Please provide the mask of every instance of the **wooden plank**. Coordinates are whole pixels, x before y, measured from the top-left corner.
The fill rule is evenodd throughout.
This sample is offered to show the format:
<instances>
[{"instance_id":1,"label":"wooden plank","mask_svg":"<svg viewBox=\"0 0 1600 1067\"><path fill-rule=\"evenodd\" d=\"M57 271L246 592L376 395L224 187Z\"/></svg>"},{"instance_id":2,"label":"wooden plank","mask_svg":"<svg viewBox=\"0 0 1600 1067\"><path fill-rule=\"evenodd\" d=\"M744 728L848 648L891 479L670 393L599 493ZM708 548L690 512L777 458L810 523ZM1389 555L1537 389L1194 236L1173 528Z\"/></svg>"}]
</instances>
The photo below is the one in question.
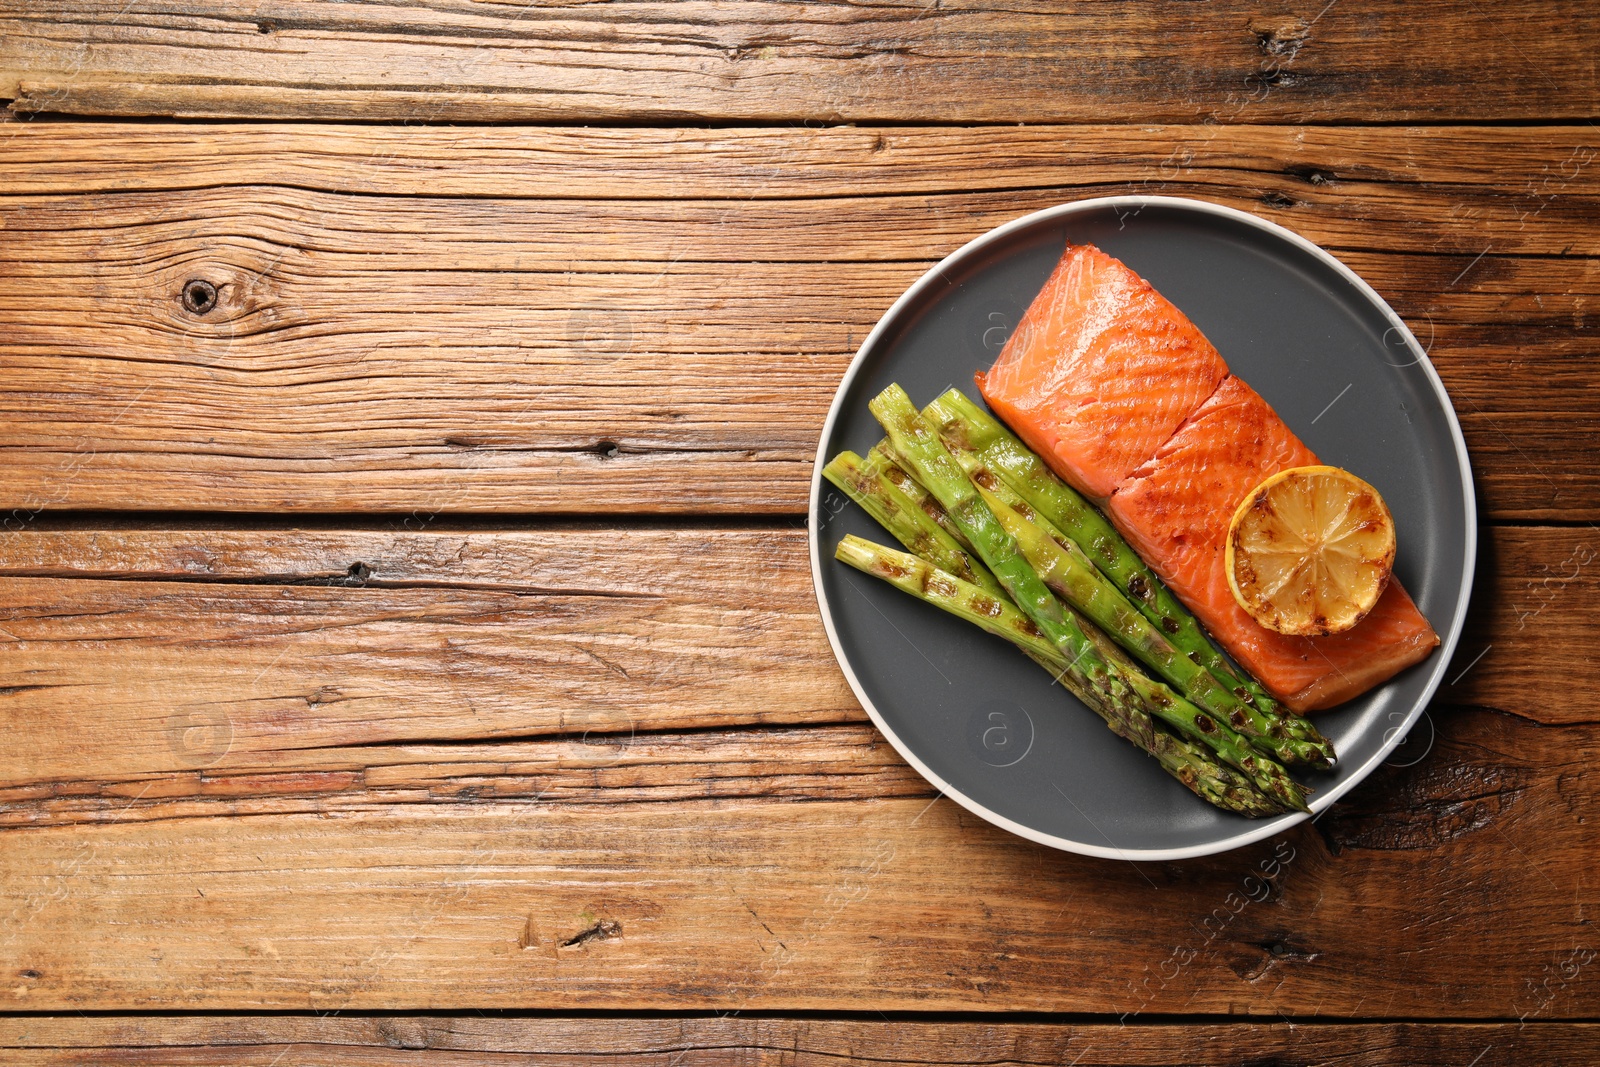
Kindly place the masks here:
<instances>
[{"instance_id":1,"label":"wooden plank","mask_svg":"<svg viewBox=\"0 0 1600 1067\"><path fill-rule=\"evenodd\" d=\"M18 1066L61 1062L53 1057L90 1055L106 1067L160 1063L271 1067L334 1067L392 1063L397 1050L426 1067L493 1067L520 1053L551 1067L597 1063L666 1065L678 1056L684 1063L741 1065L772 1062L800 1067L867 1061L886 1065L961 1064L1193 1065L1207 1067L1269 1062L1287 1067L1335 1064L1342 1067L1457 1063L1486 1067L1580 1061L1595 1051L1600 1034L1594 1024L1435 1023L1311 1024L1299 1022L1128 1023L894 1020L716 1016L567 1018L512 1018L448 1016L345 1016L331 1017L275 1016L149 1016L0 1019L0 1045Z\"/></svg>"},{"instance_id":2,"label":"wooden plank","mask_svg":"<svg viewBox=\"0 0 1600 1067\"><path fill-rule=\"evenodd\" d=\"M258 794L267 805L365 804L380 780L395 793L376 800L458 796L462 778L478 778L486 796L565 788L567 768L615 768L598 780L608 786L677 789L676 770L658 782L642 777L659 763L694 757L696 751L639 740L658 731L865 721L836 666L816 614L803 531L633 527L415 532L387 530L23 531L0 539L0 724L17 742L0 749L0 781L12 823L134 818L167 802L224 805ZM1501 528L1486 543L1471 626L1437 707L1487 705L1548 726L1594 724L1600 681L1572 665L1600 659L1600 638L1590 623L1599 590L1591 530ZM797 747L796 762L838 762L836 744L862 748L857 738ZM83 737L116 736L85 762ZM882 774L882 752L862 764ZM467 743L525 741L528 747Z\"/></svg>"},{"instance_id":3,"label":"wooden plank","mask_svg":"<svg viewBox=\"0 0 1600 1067\"><path fill-rule=\"evenodd\" d=\"M999 191L1135 182L1166 192L1182 179L1238 189L1250 174L1263 194L1345 193L1344 199L1322 198L1339 210L1359 213L1387 185L1413 196L1457 194L1480 202L1452 204L1463 222L1501 214L1541 221L1546 210L1562 210L1580 222L1596 193L1594 130L1586 125L1329 128L1314 126L1113 125L948 127L472 128L277 124L34 122L7 126L0 164L0 190L9 195L125 191L175 191L246 185L276 185L328 192L404 195L572 198L575 189L586 199L758 199ZM1387 227L1363 235L1365 242L1406 238Z\"/></svg>"},{"instance_id":4,"label":"wooden plank","mask_svg":"<svg viewBox=\"0 0 1600 1067\"><path fill-rule=\"evenodd\" d=\"M749 201L792 200L805 232L765 234L788 259L930 259L921 241L950 234L948 220L912 218L874 232L827 228L831 214L848 223L856 212L894 210L875 198L1002 193L960 204L961 211L1036 207L1022 196L1050 193L1066 199L1108 192L1191 193L1244 207L1283 212L1275 217L1323 243L1338 246L1478 254L1487 240L1503 253L1595 252L1594 207L1600 199L1600 148L1589 126L1378 128L1163 126L609 130L548 128L425 128L19 123L7 128L0 189L9 195L192 191L268 186L285 196L293 191L528 200L519 207L555 222L582 221L597 212L634 210L629 230L591 248L564 246L562 263L661 258L661 233L705 213L736 230L747 223L729 208ZM153 201L188 222L205 218L206 211L181 211L188 198ZM298 202L345 217L348 200L320 199ZM683 203L675 213L663 205L591 206L597 199ZM747 234L737 231L713 247L736 256ZM350 225L340 230L358 249L372 227ZM847 201L821 214L806 203L819 198ZM819 247L811 235L850 242L842 248ZM688 243L683 260L703 259L705 249ZM550 248L548 241L531 244L525 256ZM409 252L442 252L432 244Z\"/></svg>"},{"instance_id":5,"label":"wooden plank","mask_svg":"<svg viewBox=\"0 0 1600 1067\"><path fill-rule=\"evenodd\" d=\"M1062 131L707 131L679 145L656 139L586 200L552 195L561 181L590 183L577 131L406 131L423 148L472 160L451 187L502 190L517 162L549 166L535 197L430 195L434 170L416 171L373 131L338 131L320 156L302 132L271 128L255 150L226 135L198 154L139 126L13 137L26 150L9 174L24 188L66 187L61 169L29 180L30 160L65 152L89 189L120 181L122 152L135 161L129 191L0 198L0 319L8 364L2 500L18 522L49 508L225 508L264 511L799 511L821 417L850 353L884 308L936 255L1021 212L1077 196L1130 191L1190 193L1267 212L1337 249L1409 318L1432 350L1463 418L1490 514L1502 518L1600 518L1600 430L1583 399L1594 386L1591 307L1600 283L1600 187L1581 130L1537 131L1526 176L1473 178L1473 154L1511 150L1503 131L1426 131L1093 131L1081 160ZM160 187L223 157L219 180L257 180L272 167L285 152L291 177L346 192L255 185L173 190ZM220 306L200 316L183 308L180 295L193 277L217 286ZM679 177L699 192L725 177L741 199L680 199ZM990 191L920 193L938 176ZM1140 160L1134 173L1109 161L1119 140ZM626 152L606 134L598 140L607 164ZM877 192L845 196L852 172ZM698 177L703 152L716 178ZM1010 180L1045 184L1000 191Z\"/></svg>"},{"instance_id":6,"label":"wooden plank","mask_svg":"<svg viewBox=\"0 0 1600 1067\"><path fill-rule=\"evenodd\" d=\"M711 728L685 733L641 733L618 714L572 725L570 736L546 740L495 740L472 744L369 744L356 748L311 748L272 762L244 757L249 769L229 769L212 719L191 718L174 738L174 746L193 769L139 774L119 779L96 770L105 762L98 758L55 779L0 787L0 827L33 827L88 823L124 823L194 817L380 812L399 805L471 804L483 800L512 800L554 805L662 804L764 798L812 801L920 797L930 801L935 793L869 725L750 729Z\"/></svg>"},{"instance_id":7,"label":"wooden plank","mask_svg":"<svg viewBox=\"0 0 1600 1067\"><path fill-rule=\"evenodd\" d=\"M1589 5L1512 0L1492 5L1452 0L1413 10L1373 0L1294 3L1268 13L1244 0L1220 0L1201 9L1173 0L1126 11L1066 0L1000 6L967 0L902 4L632 3L618 9L573 3L527 8L450 2L293 4L269 0L244 11L216 0L184 0L153 10L115 0L88 0L41 9L11 0L0 7L0 91L15 112L383 120L408 122L649 120L1102 121L1111 114L1126 121L1311 122L1588 118L1600 110L1592 57L1600 33Z\"/></svg>"},{"instance_id":8,"label":"wooden plank","mask_svg":"<svg viewBox=\"0 0 1600 1067\"><path fill-rule=\"evenodd\" d=\"M1595 662L1595 652L1584 652L1581 660L1570 659L1564 648L1570 639L1587 644L1600 599L1600 537L1593 526L1559 530L1480 527L1480 558L1468 626L1438 699L1512 709L1539 722L1567 722L1589 717L1576 706L1600 695L1587 692L1569 703L1566 686L1574 679L1569 664ZM1537 708L1541 705L1568 708L1549 718Z\"/></svg>"},{"instance_id":9,"label":"wooden plank","mask_svg":"<svg viewBox=\"0 0 1600 1067\"><path fill-rule=\"evenodd\" d=\"M1502 713L1463 711L1442 720L1431 757L1409 769L1387 768L1317 823L1222 857L1165 865L1089 860L1026 843L937 798L790 801L776 798L576 805L488 800L297 815L177 818L0 831L0 903L8 964L0 1002L13 1009L442 1010L469 1008L851 1010L869 987L880 1010L1038 1010L1143 1015L1222 1012L1269 1017L1585 1019L1600 1005L1589 916L1599 901L1586 864L1596 799L1588 770L1600 753L1595 726L1542 727Z\"/></svg>"},{"instance_id":10,"label":"wooden plank","mask_svg":"<svg viewBox=\"0 0 1600 1067\"><path fill-rule=\"evenodd\" d=\"M17 687L0 705L7 727L36 741L0 750L0 779L11 782L76 776L84 735L120 738L96 763L114 774L224 767L338 770L364 766L359 748L328 764L306 750L410 741L562 734L577 737L742 724L860 720L863 715L834 664L815 611L802 531L586 529L470 534L341 532L92 534L52 545L48 534L4 537L10 567L33 571L72 568L188 578L186 582L6 578L4 669ZM368 577L363 588L343 587L352 571Z\"/></svg>"},{"instance_id":11,"label":"wooden plank","mask_svg":"<svg viewBox=\"0 0 1600 1067\"><path fill-rule=\"evenodd\" d=\"M291 275L316 256L351 257L394 256L385 266L394 271L558 272L687 265L718 263L931 263L985 230L1029 212L1079 198L1140 192L1192 195L1261 214L1335 249L1370 249L1474 257L1488 249L1506 255L1600 255L1600 239L1592 220L1575 218L1600 198L1576 192L1529 225L1530 200L1504 199L1495 187L1465 190L1423 185L1371 191L1307 190L1285 203L1263 204L1263 196L1290 196L1256 176L1215 174L1152 191L1129 179L995 192L813 197L654 199L367 197L259 185L149 193L135 192L6 200L6 229L29 235L55 233L57 245L7 268L23 280L75 261L91 241L111 265L135 251L147 254L146 266L186 249L162 250L162 242L237 242L240 256L266 253L261 261L238 264L265 274L274 266Z\"/></svg>"}]
</instances>

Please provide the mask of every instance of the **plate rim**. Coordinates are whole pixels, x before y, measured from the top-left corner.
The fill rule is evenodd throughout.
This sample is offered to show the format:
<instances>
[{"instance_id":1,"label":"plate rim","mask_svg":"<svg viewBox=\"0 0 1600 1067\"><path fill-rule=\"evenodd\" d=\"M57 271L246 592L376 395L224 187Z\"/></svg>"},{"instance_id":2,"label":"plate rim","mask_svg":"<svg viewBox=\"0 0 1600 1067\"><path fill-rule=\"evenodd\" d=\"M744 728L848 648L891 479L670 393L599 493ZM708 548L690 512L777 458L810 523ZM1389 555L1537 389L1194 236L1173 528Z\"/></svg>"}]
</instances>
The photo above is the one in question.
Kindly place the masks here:
<instances>
[{"instance_id":1,"label":"plate rim","mask_svg":"<svg viewBox=\"0 0 1600 1067\"><path fill-rule=\"evenodd\" d=\"M1055 205L1015 218L973 238L929 268L886 309L853 356L835 392L819 437L808 501L807 527L813 590L832 652L850 687L876 727L907 762L939 792L986 821L1030 841L1072 853L1100 858L1146 861L1167 861L1215 855L1257 842L1319 816L1373 772L1398 747L1427 708L1440 685L1464 629L1475 574L1478 536L1476 500L1469 455L1454 406L1428 354L1402 319L1368 283L1329 251L1286 227L1237 208L1188 197L1130 194L1082 199ZM1454 448L1463 490L1464 555L1453 625L1441 643L1439 665L1400 727L1390 727L1380 748L1343 781L1319 791L1310 803L1311 813L1288 813L1271 819L1242 824L1241 832L1208 843L1172 848L1131 849L1079 841L1039 831L989 809L937 775L899 738L865 692L841 644L823 587L819 518L826 450L847 395L867 358L891 324L936 281L947 283L945 268L1034 224L1107 209L1130 208L1136 213L1146 207L1163 207L1221 217L1253 228L1296 247L1332 269L1378 309L1412 353L1443 408Z\"/></svg>"}]
</instances>

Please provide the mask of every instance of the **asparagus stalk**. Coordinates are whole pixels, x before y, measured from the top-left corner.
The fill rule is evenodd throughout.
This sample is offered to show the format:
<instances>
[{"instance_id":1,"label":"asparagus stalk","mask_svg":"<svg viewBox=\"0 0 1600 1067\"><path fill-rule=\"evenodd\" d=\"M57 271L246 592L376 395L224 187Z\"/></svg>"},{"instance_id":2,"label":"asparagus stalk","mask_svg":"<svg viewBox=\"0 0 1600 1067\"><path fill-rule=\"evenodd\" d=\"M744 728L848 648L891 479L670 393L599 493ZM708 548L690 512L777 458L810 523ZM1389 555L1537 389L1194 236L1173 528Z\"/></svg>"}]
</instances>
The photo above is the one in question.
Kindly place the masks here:
<instances>
[{"instance_id":1,"label":"asparagus stalk","mask_svg":"<svg viewBox=\"0 0 1600 1067\"><path fill-rule=\"evenodd\" d=\"M1162 767L1198 795L1217 806L1252 817L1281 813L1282 807L1258 790L1246 777L1218 762L1205 750L1158 727L1139 702L1110 702L1103 692L1087 684L1083 676L1020 610L986 591L913 556L847 534L837 547L835 557L863 572L885 580L901 590L1007 640L1053 674L1070 691L1104 719L1111 729L1157 759Z\"/></svg>"},{"instance_id":2,"label":"asparagus stalk","mask_svg":"<svg viewBox=\"0 0 1600 1067\"><path fill-rule=\"evenodd\" d=\"M989 570L962 549L948 533L881 472L873 474L872 465L854 452L845 451L834 457L823 469L823 475L874 518L913 554L966 581L981 587L998 596L1005 596L1004 591Z\"/></svg>"},{"instance_id":3,"label":"asparagus stalk","mask_svg":"<svg viewBox=\"0 0 1600 1067\"><path fill-rule=\"evenodd\" d=\"M1147 711L1137 706L1120 715L1080 674L1069 670L1067 661L1024 615L1003 599L997 583L981 587L963 582L960 608L937 596L937 580L922 580L915 587L902 576L915 572L900 561L899 569L889 550L883 549L874 560L869 551L878 547L852 537L854 555L843 542L836 553L842 559L1012 641L1084 702L1098 712L1113 730L1156 757L1162 766L1202 797L1221 807L1251 816L1281 812L1281 806L1269 800L1238 772L1218 763L1200 747L1154 728ZM926 528L914 513L908 516L903 500L890 495L886 503L878 492L883 474L863 485L861 479L875 467L870 458L863 465L853 453L843 453L824 469L825 476L860 503L923 562L937 568L942 559L951 558L948 540L926 534ZM1079 624L1107 658L1121 657L1121 651L1092 626ZM983 566L962 553L956 559L994 581ZM940 572L961 583L961 571ZM930 498L930 506L944 516L942 508ZM909 480L902 468L894 467Z\"/></svg>"},{"instance_id":4,"label":"asparagus stalk","mask_svg":"<svg viewBox=\"0 0 1600 1067\"><path fill-rule=\"evenodd\" d=\"M1287 762L1327 768L1333 756L1332 746L1312 729L1313 741L1289 736L1280 717L1270 716L1217 683L1215 677L1166 642L1165 635L1133 610L1133 605L1094 566L1078 544L1028 505L1005 480L989 470L978 455L946 436L944 444L986 501L992 497L1045 534L1057 552L1068 557L1051 570L1071 569L1081 581L1077 598L1063 586L1059 572L1052 577L1039 567L1042 561L1018 546L1045 583L1080 611L1092 604L1102 613L1096 620L1121 637L1134 650L1139 639L1162 661L1150 663L1194 702L1223 717L1259 751ZM1122 651L1093 624L1080 627L1106 652L1108 648L1118 654L1106 656L1115 662ZM929 499L922 504L924 512L942 518L941 527L954 526L936 500ZM895 456L888 440L875 446L872 456ZM1120 660L1128 670L1138 671L1124 655ZM1020 531L1008 527L1014 537Z\"/></svg>"},{"instance_id":5,"label":"asparagus stalk","mask_svg":"<svg viewBox=\"0 0 1600 1067\"><path fill-rule=\"evenodd\" d=\"M1154 626L1081 554L1066 550L1041 529L984 487L977 477L980 494L1004 529L1016 539L1021 552L1046 585L1104 630L1115 641L1166 680L1192 702L1222 718L1259 750L1284 762L1328 766L1330 752L1313 744L1281 735L1281 721L1270 718L1226 689L1208 671L1182 654L1162 632Z\"/></svg>"},{"instance_id":6,"label":"asparagus stalk","mask_svg":"<svg viewBox=\"0 0 1600 1067\"><path fill-rule=\"evenodd\" d=\"M969 554L975 551L964 535L936 500L900 465L887 441L883 440L869 451L865 464L866 469L874 473L880 473L917 504L919 508L944 530Z\"/></svg>"},{"instance_id":7,"label":"asparagus stalk","mask_svg":"<svg viewBox=\"0 0 1600 1067\"><path fill-rule=\"evenodd\" d=\"M888 433L893 450L919 482L929 491L959 528L1017 606L1035 622L1050 641L1067 652L1075 664L1087 657L1086 669L1106 674L1103 663L1082 633L1022 557L1015 542L998 523L973 486L898 385L891 385L868 404Z\"/></svg>"},{"instance_id":8,"label":"asparagus stalk","mask_svg":"<svg viewBox=\"0 0 1600 1067\"><path fill-rule=\"evenodd\" d=\"M1043 516L1080 545L1097 568L1120 589L1125 590L1129 600L1187 656L1204 667L1231 692L1269 716L1281 720L1284 736L1318 745L1332 758L1333 748L1310 721L1283 710L1258 682L1234 668L1208 640L1200 625L1102 515L1089 502L1059 478L1003 424L959 391L951 388L924 411L943 436L977 452L983 462Z\"/></svg>"},{"instance_id":9,"label":"asparagus stalk","mask_svg":"<svg viewBox=\"0 0 1600 1067\"><path fill-rule=\"evenodd\" d=\"M1015 539L1006 532L901 387L893 383L869 403L869 408L888 433L892 449L958 525L1013 600L1094 684L1115 701L1128 699L1130 672L1112 668L1020 554ZM1186 735L1212 749L1220 758L1246 773L1261 790L1297 810L1308 811L1303 790L1276 762L1254 751L1247 740L1230 727L1161 685L1151 711Z\"/></svg>"}]
</instances>

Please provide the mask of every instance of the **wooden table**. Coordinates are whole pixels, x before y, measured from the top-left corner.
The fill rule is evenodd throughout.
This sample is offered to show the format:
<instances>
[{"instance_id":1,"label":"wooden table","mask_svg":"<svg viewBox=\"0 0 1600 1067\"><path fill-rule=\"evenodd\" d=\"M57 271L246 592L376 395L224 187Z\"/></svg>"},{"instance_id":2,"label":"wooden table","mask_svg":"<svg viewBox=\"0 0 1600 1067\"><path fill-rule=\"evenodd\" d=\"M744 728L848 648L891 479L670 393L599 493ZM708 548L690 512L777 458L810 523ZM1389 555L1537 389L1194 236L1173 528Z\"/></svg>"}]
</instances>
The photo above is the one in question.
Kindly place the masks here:
<instances>
[{"instance_id":1,"label":"wooden table","mask_svg":"<svg viewBox=\"0 0 1600 1067\"><path fill-rule=\"evenodd\" d=\"M1525 1064L1600 1058L1600 929L1596 520L1600 515L1600 132L1600 15L1580 1L1189 3L761 2L0 0L0 509L0 1002L4 1064L416 1064L797 1062ZM1182 194L1252 210L1327 246L1376 286L1427 344L1464 423L1485 522L1471 624L1428 717L1398 757L1313 826L1207 861L1135 865L1055 853L988 826L934 793L871 728L827 649L808 576L802 513L821 419L848 360L882 310L935 259L999 222L1063 200L1125 192Z\"/></svg>"}]
</instances>

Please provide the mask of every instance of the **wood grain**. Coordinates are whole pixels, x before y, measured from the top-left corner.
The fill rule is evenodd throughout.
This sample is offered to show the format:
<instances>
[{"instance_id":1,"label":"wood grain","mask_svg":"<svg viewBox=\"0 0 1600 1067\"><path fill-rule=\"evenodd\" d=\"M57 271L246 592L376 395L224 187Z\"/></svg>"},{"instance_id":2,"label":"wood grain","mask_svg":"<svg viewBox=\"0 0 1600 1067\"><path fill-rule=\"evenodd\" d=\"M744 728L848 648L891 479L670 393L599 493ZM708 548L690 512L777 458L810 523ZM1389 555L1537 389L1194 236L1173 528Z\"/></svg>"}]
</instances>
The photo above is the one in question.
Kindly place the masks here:
<instances>
[{"instance_id":1,"label":"wood grain","mask_svg":"<svg viewBox=\"0 0 1600 1067\"><path fill-rule=\"evenodd\" d=\"M1139 869L1063 857L1002 834L941 802L863 725L740 731L741 724L804 721L838 679L812 618L799 530L551 529L533 531L213 530L31 530L4 537L5 697L15 777L0 795L4 952L17 966L11 1006L40 1010L80 1007L852 1007L869 979L885 1007L1199 1011L1572 1018L1592 1013L1584 919L1592 893L1558 857L1586 849L1599 740L1581 687L1559 703L1523 683L1522 660L1583 662L1594 588L1580 530L1496 530L1481 602L1501 613L1502 645L1466 669L1450 700L1504 693L1551 726L1486 711L1434 709L1434 751L1414 768L1387 768L1288 845L1296 857L1272 899L1232 909L1269 853ZM630 660L628 631L649 599L668 639ZM651 567L627 572L599 549L625 541ZM717 644L730 604L744 604L738 639ZM1463 992L1454 976L1469 965L1495 976ZM566 651L591 644L623 674ZM745 697L719 698L731 670ZM567 735L495 740L509 730ZM1429 895L1401 891L1427 878Z\"/></svg>"},{"instance_id":2,"label":"wood grain","mask_svg":"<svg viewBox=\"0 0 1600 1067\"><path fill-rule=\"evenodd\" d=\"M174 817L0 831L0 902L9 972L0 999L10 1009L388 1009L537 1008L852 1010L869 986L880 1010L1039 1010L1122 1014L1225 1013L1286 1017L1584 1019L1600 1004L1589 915L1600 901L1585 872L1596 798L1586 769L1600 754L1594 726L1542 727L1500 713L1463 711L1439 721L1435 751L1413 769L1384 769L1343 805L1278 839L1208 860L1143 865L1076 857L1024 842L941 799L751 797L589 805L494 799L297 814Z\"/></svg>"},{"instance_id":3,"label":"wood grain","mask_svg":"<svg viewBox=\"0 0 1600 1067\"><path fill-rule=\"evenodd\" d=\"M1068 131L715 131L627 151L607 134L589 161L577 131L409 131L406 157L375 131L337 131L318 149L305 133L272 128L258 149L226 138L187 156L162 132L142 146L128 126L19 132L17 176L44 155L100 160L78 168L81 187L129 189L0 198L0 322L7 368L1 501L21 524L41 510L115 508L439 512L794 512L802 509L820 420L849 356L886 305L940 253L1021 212L1079 196L1130 191L1185 193L1264 211L1338 250L1388 297L1429 346L1461 414L1490 515L1518 519L1600 517L1600 432L1589 406L1600 187L1584 131L1539 131L1524 174L1473 178L1467 160L1503 140L1501 131L1430 132L1273 130L1091 131L1081 160ZM435 168L411 169L417 152L470 151L484 194L434 195ZM220 180L259 180L279 150L300 160L287 173L318 188L225 184L175 192L164 187L225 156ZM185 284L196 277L218 287L219 306L197 315L180 303ZM501 195L518 161L549 172L523 195ZM580 200L557 192L609 163L616 173ZM61 164L17 180L22 188L65 188ZM944 182L974 181L988 192L926 191L942 166ZM1108 161L1119 141L1135 152L1136 168ZM738 199L701 196L726 177ZM852 173L875 192L849 196ZM146 164L122 177L123 156Z\"/></svg>"},{"instance_id":4,"label":"wood grain","mask_svg":"<svg viewBox=\"0 0 1600 1067\"><path fill-rule=\"evenodd\" d=\"M1130 182L1167 187L1181 180L1241 188L1249 175L1262 192L1340 194L1321 201L1359 221L1385 186L1395 196L1449 197L1459 219L1505 218L1537 224L1555 210L1564 222L1583 221L1598 190L1593 165L1600 154L1593 128L1585 124L1528 126L1372 127L1159 125L1051 125L963 127L494 127L458 128L288 124L35 122L8 125L0 162L0 190L13 194L191 190L243 185L286 186L334 193L572 199L575 189L586 199L780 199L999 191ZM1361 234L1365 242L1405 241L1406 233L1385 225ZM1521 228L1522 241L1551 236L1530 224Z\"/></svg>"},{"instance_id":5,"label":"wood grain","mask_svg":"<svg viewBox=\"0 0 1600 1067\"><path fill-rule=\"evenodd\" d=\"M1479 563L1468 627L1439 699L1511 709L1536 721L1555 723L1589 717L1576 706L1597 697L1588 693L1569 703L1566 686L1576 676L1569 665L1596 661L1588 650L1574 660L1567 640L1580 637L1600 609L1600 532L1589 524L1565 530L1480 528ZM1547 717L1538 707L1565 707L1571 711Z\"/></svg>"},{"instance_id":6,"label":"wood grain","mask_svg":"<svg viewBox=\"0 0 1600 1067\"><path fill-rule=\"evenodd\" d=\"M1271 9L1237 0L1197 7L1172 0L1131 9L1061 0L1001 6L966 0L905 4L631 3L617 7L570 3L527 8L436 0L298 4L267 0L246 10L214 0L183 0L154 10L116 0L80 0L43 9L14 0L0 6L0 94L15 112L437 122L748 120L1029 122L1098 121L1336 122L1588 118L1600 110L1591 52L1600 30L1589 5L1512 0L1490 6L1458 0L1405 9L1376 0L1299 3Z\"/></svg>"},{"instance_id":7,"label":"wood grain","mask_svg":"<svg viewBox=\"0 0 1600 1067\"><path fill-rule=\"evenodd\" d=\"M0 536L0 725L28 742L0 748L0 784L14 788L8 822L109 817L148 787L151 801L182 795L212 802L258 785L267 796L299 789L302 771L312 795L373 786L376 775L393 775L395 789L451 792L429 778L485 775L505 760L553 775L564 766L616 767L628 742L663 731L864 722L827 644L815 607L803 530L555 528L524 531L264 530L32 530ZM1438 707L1489 706L1547 726L1596 725L1594 673L1559 667L1600 658L1600 641L1589 621L1600 598L1591 530L1502 528L1486 544L1471 626L1438 697ZM836 760L838 742L819 740L817 754L798 743L796 761ZM83 737L116 736L85 763ZM486 742L535 741L532 747L503 750ZM630 771L624 766L603 780L616 786ZM649 747L626 752L653 766Z\"/></svg>"},{"instance_id":8,"label":"wood grain","mask_svg":"<svg viewBox=\"0 0 1600 1067\"><path fill-rule=\"evenodd\" d=\"M1518 1067L1530 1063L1578 1062L1592 1055L1600 1038L1594 1023L1514 1024L1220 1022L1179 1024L1134 1020L1126 1025L1085 1022L932 1022L916 1020L681 1016L668 1019L624 1015L584 1019L435 1016L367 1016L347 1014L335 1017L147 1016L0 1020L0 1044L18 1067L62 1062L55 1057L90 1056L106 1067L216 1065L264 1067L341 1067L392 1063L398 1053L422 1067L491 1067L526 1055L549 1067L602 1063L663 1067L679 1056L683 1062L718 1065L780 1064L803 1067L843 1062L972 1065L1075 1064L1079 1067L1185 1064L1207 1067L1269 1062L1285 1067L1409 1067L1421 1063L1473 1064L1477 1067Z\"/></svg>"},{"instance_id":9,"label":"wood grain","mask_svg":"<svg viewBox=\"0 0 1600 1067\"><path fill-rule=\"evenodd\" d=\"M618 714L552 739L362 745L343 749L316 748L264 770L261 759L244 758L254 769L229 769L210 721L194 719L174 745L194 769L141 774L119 779L98 769L106 762L97 756L55 780L0 786L0 827L34 827L80 823L116 824L209 816L243 817L385 811L399 806L473 804L492 799L548 805L686 804L755 798L803 801L935 797L934 788L907 766L872 727L864 725L707 729L647 734L630 728Z\"/></svg>"}]
</instances>

